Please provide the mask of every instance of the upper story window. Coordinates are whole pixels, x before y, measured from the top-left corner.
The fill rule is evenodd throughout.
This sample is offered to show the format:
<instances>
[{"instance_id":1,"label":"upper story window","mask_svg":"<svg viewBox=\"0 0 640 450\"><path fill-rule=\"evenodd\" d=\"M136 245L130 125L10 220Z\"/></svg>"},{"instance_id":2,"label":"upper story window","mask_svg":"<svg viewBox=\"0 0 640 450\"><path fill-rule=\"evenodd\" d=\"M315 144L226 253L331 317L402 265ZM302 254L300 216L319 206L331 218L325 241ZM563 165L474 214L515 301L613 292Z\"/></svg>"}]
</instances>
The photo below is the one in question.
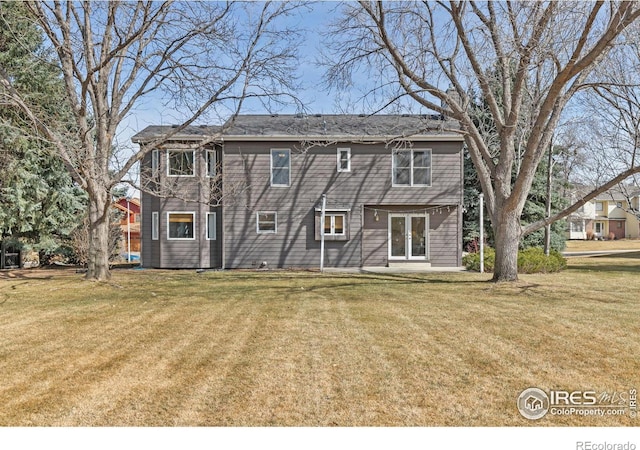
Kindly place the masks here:
<instances>
[{"instance_id":1,"label":"upper story window","mask_svg":"<svg viewBox=\"0 0 640 450\"><path fill-rule=\"evenodd\" d=\"M393 186L431 186L431 149L417 150L413 149L411 150L394 150L392 157L392 182Z\"/></svg>"},{"instance_id":2,"label":"upper story window","mask_svg":"<svg viewBox=\"0 0 640 450\"><path fill-rule=\"evenodd\" d=\"M290 178L291 166L290 149L271 149L271 186L287 187L290 186Z\"/></svg>"},{"instance_id":3,"label":"upper story window","mask_svg":"<svg viewBox=\"0 0 640 450\"><path fill-rule=\"evenodd\" d=\"M595 210L598 211L603 211L604 209L604 207L603 202L596 202L595 205Z\"/></svg>"},{"instance_id":4,"label":"upper story window","mask_svg":"<svg viewBox=\"0 0 640 450\"><path fill-rule=\"evenodd\" d=\"M207 150L206 153L206 161L207 173L207 177L215 177L216 175L217 166L216 151L214 150Z\"/></svg>"},{"instance_id":5,"label":"upper story window","mask_svg":"<svg viewBox=\"0 0 640 450\"><path fill-rule=\"evenodd\" d=\"M350 148L337 148L337 172L350 172L351 168L351 161L350 163L351 156L351 152Z\"/></svg>"},{"instance_id":6,"label":"upper story window","mask_svg":"<svg viewBox=\"0 0 640 450\"><path fill-rule=\"evenodd\" d=\"M194 162L195 150L167 150L168 167L167 168L169 176L195 176L195 169Z\"/></svg>"},{"instance_id":7,"label":"upper story window","mask_svg":"<svg viewBox=\"0 0 640 450\"><path fill-rule=\"evenodd\" d=\"M153 149L151 155L152 177L157 177L159 173L159 150L155 149Z\"/></svg>"}]
</instances>

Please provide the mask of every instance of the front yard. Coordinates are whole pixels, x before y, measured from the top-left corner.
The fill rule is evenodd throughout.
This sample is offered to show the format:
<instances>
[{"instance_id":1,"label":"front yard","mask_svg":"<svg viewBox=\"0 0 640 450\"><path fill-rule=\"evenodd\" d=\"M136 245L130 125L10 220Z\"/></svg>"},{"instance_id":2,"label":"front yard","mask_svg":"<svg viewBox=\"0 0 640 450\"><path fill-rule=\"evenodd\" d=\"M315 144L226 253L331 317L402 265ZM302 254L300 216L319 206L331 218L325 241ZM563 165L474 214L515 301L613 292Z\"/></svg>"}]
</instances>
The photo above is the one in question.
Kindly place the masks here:
<instances>
[{"instance_id":1,"label":"front yard","mask_svg":"<svg viewBox=\"0 0 640 450\"><path fill-rule=\"evenodd\" d=\"M576 391L621 392L640 387L640 254L627 254L622 258L571 258L570 269L560 274L523 276L519 283L497 285L485 282L490 276L470 273L436 274L321 274L306 272L218 272L117 270L109 284L86 283L75 273L52 270L0 273L0 425L7 426L271 426L498 426L557 425L592 426L640 425L640 420L622 416L548 416L534 422L520 416L515 399L528 387Z\"/></svg>"}]
</instances>

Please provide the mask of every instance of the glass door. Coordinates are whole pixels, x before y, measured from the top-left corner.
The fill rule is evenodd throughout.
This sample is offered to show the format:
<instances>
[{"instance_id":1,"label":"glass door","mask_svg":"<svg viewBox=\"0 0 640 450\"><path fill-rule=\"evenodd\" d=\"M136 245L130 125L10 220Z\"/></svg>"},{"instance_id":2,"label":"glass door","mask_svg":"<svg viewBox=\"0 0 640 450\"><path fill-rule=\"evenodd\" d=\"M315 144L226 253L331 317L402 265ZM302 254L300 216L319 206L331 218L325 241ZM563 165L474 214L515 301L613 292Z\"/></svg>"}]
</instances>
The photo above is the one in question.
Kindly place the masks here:
<instances>
[{"instance_id":1,"label":"glass door","mask_svg":"<svg viewBox=\"0 0 640 450\"><path fill-rule=\"evenodd\" d=\"M407 239L406 228L406 218L403 216L391 216L390 235L390 249L391 257L398 258L405 258L407 255L407 247L406 243Z\"/></svg>"},{"instance_id":2,"label":"glass door","mask_svg":"<svg viewBox=\"0 0 640 450\"><path fill-rule=\"evenodd\" d=\"M390 214L389 231L389 258L397 260L419 259L423 260L428 258L428 220L425 214L420 215L414 214Z\"/></svg>"}]
</instances>

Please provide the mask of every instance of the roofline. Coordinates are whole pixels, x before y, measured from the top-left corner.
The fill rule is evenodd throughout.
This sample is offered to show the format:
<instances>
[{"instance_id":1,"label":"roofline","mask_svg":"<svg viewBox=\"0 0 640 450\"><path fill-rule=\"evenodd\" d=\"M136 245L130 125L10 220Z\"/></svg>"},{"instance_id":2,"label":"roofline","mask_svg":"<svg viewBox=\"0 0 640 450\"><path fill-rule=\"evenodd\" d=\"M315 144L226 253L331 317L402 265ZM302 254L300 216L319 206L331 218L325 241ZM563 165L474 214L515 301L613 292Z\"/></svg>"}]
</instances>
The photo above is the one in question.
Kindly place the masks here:
<instances>
[{"instance_id":1,"label":"roofline","mask_svg":"<svg viewBox=\"0 0 640 450\"><path fill-rule=\"evenodd\" d=\"M226 141L232 142L243 141L253 142L262 141L288 141L293 142L310 141L329 142L327 141L360 143L375 142L400 141L440 142L444 141L449 142L462 142L464 138L462 134L457 133L453 134L447 134L425 135L421 134L410 136L377 135L373 136L335 135L222 135L211 140L211 136L173 136L164 142L181 141L191 141L196 142L206 140L210 140L209 142L218 142L222 143ZM149 143L162 138L162 136L155 136L157 137L132 139L132 143L143 144Z\"/></svg>"},{"instance_id":2,"label":"roofline","mask_svg":"<svg viewBox=\"0 0 640 450\"><path fill-rule=\"evenodd\" d=\"M329 141L342 142L365 142L408 141L464 141L462 134L454 133L456 134L439 134L429 135L419 134L411 136L379 135L283 135L223 135L219 138L222 142L227 141L265 141L269 140L288 141L316 141L325 142Z\"/></svg>"}]
</instances>

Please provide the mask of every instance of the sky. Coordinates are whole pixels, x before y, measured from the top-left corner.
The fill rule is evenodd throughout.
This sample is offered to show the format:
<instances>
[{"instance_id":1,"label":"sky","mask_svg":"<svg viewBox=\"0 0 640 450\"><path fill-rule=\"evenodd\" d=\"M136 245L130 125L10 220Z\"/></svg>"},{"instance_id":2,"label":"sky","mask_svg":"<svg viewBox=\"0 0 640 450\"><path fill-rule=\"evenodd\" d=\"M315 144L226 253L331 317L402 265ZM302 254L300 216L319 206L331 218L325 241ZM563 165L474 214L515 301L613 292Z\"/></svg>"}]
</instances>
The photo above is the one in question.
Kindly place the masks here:
<instances>
[{"instance_id":1,"label":"sky","mask_svg":"<svg viewBox=\"0 0 640 450\"><path fill-rule=\"evenodd\" d=\"M295 94L303 101L306 112L326 114L335 113L339 111L336 93L327 91L321 87L324 69L316 65L315 57L322 46L322 38L321 34L337 16L336 10L339 6L339 2L331 1L321 1L310 4L310 10L303 10L299 13L287 19L290 25L294 25L301 29L303 38L300 40L298 50L301 57L297 75L302 85L302 89ZM181 123L187 114L166 106L158 99L147 97L136 106L120 125L116 137L116 146L129 156L138 150L138 145L131 142L131 138L146 127L152 125L168 125ZM299 112L298 107L292 104L277 111L268 111L256 101L246 103L241 113L250 114L266 114L272 112L277 112L281 114L293 114ZM195 123L203 123L202 119Z\"/></svg>"}]
</instances>

